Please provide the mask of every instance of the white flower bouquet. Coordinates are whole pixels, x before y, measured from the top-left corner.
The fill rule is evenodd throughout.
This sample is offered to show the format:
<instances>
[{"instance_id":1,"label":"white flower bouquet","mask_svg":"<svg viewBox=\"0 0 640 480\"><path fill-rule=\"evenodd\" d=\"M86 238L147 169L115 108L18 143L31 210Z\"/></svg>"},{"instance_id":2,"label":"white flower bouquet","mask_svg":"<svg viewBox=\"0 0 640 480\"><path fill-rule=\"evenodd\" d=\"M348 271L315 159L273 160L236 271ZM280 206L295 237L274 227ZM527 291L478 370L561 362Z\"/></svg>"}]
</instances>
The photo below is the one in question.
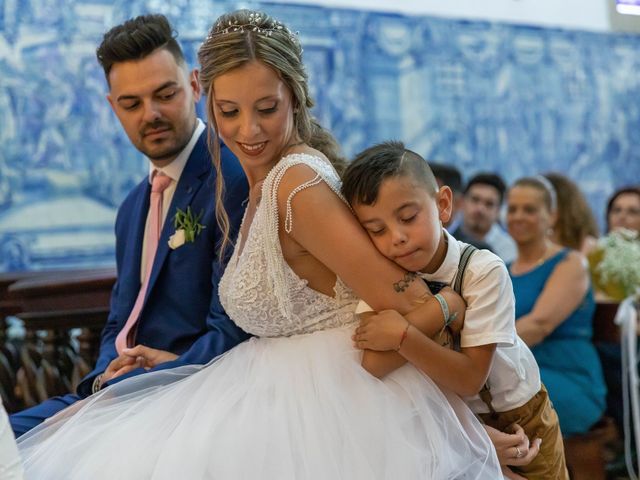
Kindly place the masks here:
<instances>
[{"instance_id":1,"label":"white flower bouquet","mask_svg":"<svg viewBox=\"0 0 640 480\"><path fill-rule=\"evenodd\" d=\"M589 256L589 263L595 287L603 292L614 300L620 301L636 293L640 287L640 238L637 232L624 229L611 232L599 240L596 249Z\"/></svg>"}]
</instances>

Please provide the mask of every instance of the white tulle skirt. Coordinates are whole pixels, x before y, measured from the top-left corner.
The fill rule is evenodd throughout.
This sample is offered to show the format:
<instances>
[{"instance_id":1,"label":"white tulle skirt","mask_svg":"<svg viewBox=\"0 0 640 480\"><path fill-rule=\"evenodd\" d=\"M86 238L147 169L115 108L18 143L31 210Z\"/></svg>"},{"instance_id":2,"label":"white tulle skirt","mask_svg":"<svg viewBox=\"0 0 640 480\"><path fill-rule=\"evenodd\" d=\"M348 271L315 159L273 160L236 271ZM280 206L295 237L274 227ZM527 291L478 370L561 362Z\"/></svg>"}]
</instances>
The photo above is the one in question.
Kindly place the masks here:
<instances>
[{"instance_id":1,"label":"white tulle skirt","mask_svg":"<svg viewBox=\"0 0 640 480\"><path fill-rule=\"evenodd\" d=\"M0 479L5 480L23 480L23 474L22 465L21 463L13 432L10 426L7 414L3 406L1 397L0 399Z\"/></svg>"},{"instance_id":2,"label":"white tulle skirt","mask_svg":"<svg viewBox=\"0 0 640 480\"><path fill-rule=\"evenodd\" d=\"M474 416L457 397L445 394L409 364L380 381L360 367L360 353L351 346L351 328L346 327L286 338L254 338L238 346L204 367L188 367L143 375L115 385L75 405L20 439L19 445L28 479L128 479L315 480L403 479L502 479L491 443Z\"/></svg>"}]
</instances>

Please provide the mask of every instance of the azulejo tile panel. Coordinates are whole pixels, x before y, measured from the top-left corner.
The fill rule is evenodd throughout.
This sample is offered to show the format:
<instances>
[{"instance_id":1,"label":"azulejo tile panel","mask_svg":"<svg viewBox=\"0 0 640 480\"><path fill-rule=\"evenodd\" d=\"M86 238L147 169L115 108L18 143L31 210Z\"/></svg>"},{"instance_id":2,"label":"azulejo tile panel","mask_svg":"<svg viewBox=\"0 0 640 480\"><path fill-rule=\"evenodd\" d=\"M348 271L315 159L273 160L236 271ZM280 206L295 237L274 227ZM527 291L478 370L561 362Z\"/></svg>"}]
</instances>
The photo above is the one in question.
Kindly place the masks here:
<instances>
[{"instance_id":1,"label":"azulejo tile panel","mask_svg":"<svg viewBox=\"0 0 640 480\"><path fill-rule=\"evenodd\" d=\"M640 36L546 29L484 22L395 15L386 13L252 2L251 6L270 12L300 32L319 119L334 132L348 157L372 143L397 137L430 160L453 163L467 176L481 170L498 170L508 182L525 175L552 170L563 172L579 182L600 220L607 196L618 186L640 181ZM215 17L239 6L238 2L219 0L29 0L5 0L0 6L0 271L112 264L115 210L127 191L145 175L145 161L130 145L105 100L106 86L94 52L105 30L128 17L147 12L164 12L173 21L190 63L195 66L197 48Z\"/></svg>"}]
</instances>

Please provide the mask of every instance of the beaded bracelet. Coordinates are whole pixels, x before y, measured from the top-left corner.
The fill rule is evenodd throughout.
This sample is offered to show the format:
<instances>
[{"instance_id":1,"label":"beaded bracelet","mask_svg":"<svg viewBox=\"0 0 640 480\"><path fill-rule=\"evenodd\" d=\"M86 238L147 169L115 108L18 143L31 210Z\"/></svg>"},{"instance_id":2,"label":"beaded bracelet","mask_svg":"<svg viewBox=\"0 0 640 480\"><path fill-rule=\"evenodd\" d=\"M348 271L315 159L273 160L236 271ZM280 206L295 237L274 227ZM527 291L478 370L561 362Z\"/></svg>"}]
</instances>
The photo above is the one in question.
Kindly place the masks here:
<instances>
[{"instance_id":1,"label":"beaded bracelet","mask_svg":"<svg viewBox=\"0 0 640 480\"><path fill-rule=\"evenodd\" d=\"M448 327L457 317L457 312L450 314L449 308L447 303L443 296L439 293L434 295L434 296L439 303L443 314L444 320L444 327Z\"/></svg>"},{"instance_id":2,"label":"beaded bracelet","mask_svg":"<svg viewBox=\"0 0 640 480\"><path fill-rule=\"evenodd\" d=\"M408 332L408 330L411 324L407 321L406 327L405 328L403 332L399 343L396 349L394 350L397 352L399 351L403 343L407 336Z\"/></svg>"}]
</instances>

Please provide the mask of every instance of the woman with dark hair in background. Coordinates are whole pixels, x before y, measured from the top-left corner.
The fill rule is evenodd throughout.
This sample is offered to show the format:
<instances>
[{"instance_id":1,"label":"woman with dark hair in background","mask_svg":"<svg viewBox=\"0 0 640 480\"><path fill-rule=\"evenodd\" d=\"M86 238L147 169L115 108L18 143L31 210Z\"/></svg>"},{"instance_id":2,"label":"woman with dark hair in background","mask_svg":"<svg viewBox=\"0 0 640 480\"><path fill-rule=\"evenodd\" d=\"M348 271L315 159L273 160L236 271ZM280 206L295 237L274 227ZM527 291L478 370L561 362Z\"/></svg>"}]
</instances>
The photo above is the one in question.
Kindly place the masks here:
<instances>
[{"instance_id":1,"label":"woman with dark hair in background","mask_svg":"<svg viewBox=\"0 0 640 480\"><path fill-rule=\"evenodd\" d=\"M613 231L621 228L625 228L640 233L640 186L632 186L618 189L610 198L607 205L607 225L608 231Z\"/></svg>"},{"instance_id":2,"label":"woman with dark hair in background","mask_svg":"<svg viewBox=\"0 0 640 480\"><path fill-rule=\"evenodd\" d=\"M613 418L621 435L624 434L624 415L622 373L622 358L621 345L619 339L609 338L620 333L613 323L618 307L618 302L624 299L625 295L624 291L617 282L604 282L597 268L603 256L601 251L594 251L589 257L593 280L596 287L596 297L599 301L598 307L596 311L596 321L603 325L606 329L615 328L615 333L597 341L596 346L602 365L607 387L607 406L606 415ZM617 190L612 194L607 203L606 214L606 224L608 233L616 232L625 229L636 233L640 237L640 186L627 186ZM613 463L612 472L626 472L622 451L617 460ZM640 269L640 264L635 267Z\"/></svg>"}]
</instances>

